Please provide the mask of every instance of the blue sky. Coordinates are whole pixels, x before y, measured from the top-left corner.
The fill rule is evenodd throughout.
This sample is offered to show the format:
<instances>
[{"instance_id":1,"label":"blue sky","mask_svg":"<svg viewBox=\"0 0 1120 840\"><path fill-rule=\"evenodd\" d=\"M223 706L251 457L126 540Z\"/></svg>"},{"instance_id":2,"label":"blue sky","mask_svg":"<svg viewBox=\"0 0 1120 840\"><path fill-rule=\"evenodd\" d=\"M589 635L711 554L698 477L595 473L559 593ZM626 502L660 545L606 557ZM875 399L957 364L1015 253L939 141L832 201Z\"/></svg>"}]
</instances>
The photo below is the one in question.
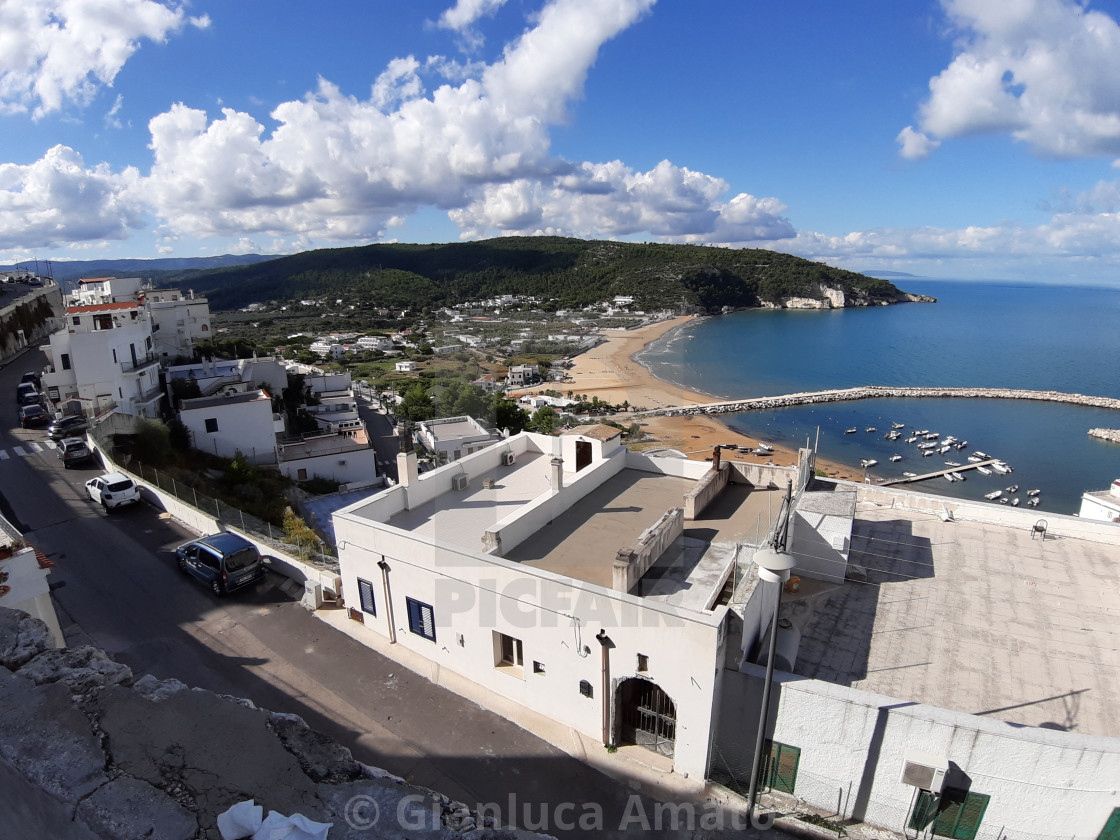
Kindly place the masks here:
<instances>
[{"instance_id":1,"label":"blue sky","mask_svg":"<svg viewBox=\"0 0 1120 840\"><path fill-rule=\"evenodd\" d=\"M681 0L339 0L314 8L289 0L173 3L168 0L24 0L0 5L0 261L277 253L381 241L447 241L513 234L538 234L771 248L857 270L893 270L938 277L1113 283L1120 272L1120 0L941 0L787 4Z\"/></svg>"}]
</instances>

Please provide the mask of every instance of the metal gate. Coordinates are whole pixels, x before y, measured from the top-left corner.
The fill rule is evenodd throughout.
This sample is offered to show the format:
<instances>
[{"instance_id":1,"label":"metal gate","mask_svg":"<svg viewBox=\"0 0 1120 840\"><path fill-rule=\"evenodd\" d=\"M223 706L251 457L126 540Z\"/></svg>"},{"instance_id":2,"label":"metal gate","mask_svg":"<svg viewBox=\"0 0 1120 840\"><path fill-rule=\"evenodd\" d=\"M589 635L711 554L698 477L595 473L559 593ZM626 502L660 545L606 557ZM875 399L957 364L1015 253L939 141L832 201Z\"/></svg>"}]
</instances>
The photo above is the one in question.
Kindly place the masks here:
<instances>
[{"instance_id":1,"label":"metal gate","mask_svg":"<svg viewBox=\"0 0 1120 840\"><path fill-rule=\"evenodd\" d=\"M619 688L620 720L620 742L639 745L669 757L674 756L676 722L675 705L665 692L654 683L647 680L631 678L623 682Z\"/></svg>"}]
</instances>

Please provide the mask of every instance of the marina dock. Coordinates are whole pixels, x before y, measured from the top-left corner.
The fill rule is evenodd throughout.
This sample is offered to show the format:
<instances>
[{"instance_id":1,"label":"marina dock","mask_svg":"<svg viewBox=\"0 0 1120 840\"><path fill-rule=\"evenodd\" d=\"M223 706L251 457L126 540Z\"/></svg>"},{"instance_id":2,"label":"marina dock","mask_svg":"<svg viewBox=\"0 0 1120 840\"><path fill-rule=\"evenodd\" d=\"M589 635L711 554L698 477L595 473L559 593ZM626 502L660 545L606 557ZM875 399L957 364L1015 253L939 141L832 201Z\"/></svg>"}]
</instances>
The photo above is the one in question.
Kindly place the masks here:
<instances>
[{"instance_id":1,"label":"marina dock","mask_svg":"<svg viewBox=\"0 0 1120 840\"><path fill-rule=\"evenodd\" d=\"M994 458L980 462L964 464L956 467L947 467L924 474L911 477L900 477L881 482L879 486L886 486L905 483L912 483L943 476L946 474L963 472L974 469L980 466L988 466L999 461Z\"/></svg>"}]
</instances>

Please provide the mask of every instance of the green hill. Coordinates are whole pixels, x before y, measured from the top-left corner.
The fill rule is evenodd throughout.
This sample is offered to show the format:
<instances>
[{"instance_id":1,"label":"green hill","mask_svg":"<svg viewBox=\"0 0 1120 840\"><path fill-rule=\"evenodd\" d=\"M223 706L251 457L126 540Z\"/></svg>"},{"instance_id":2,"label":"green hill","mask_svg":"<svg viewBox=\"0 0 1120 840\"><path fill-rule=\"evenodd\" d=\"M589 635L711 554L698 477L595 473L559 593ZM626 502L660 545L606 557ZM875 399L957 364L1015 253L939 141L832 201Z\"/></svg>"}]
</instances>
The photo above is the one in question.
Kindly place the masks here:
<instances>
[{"instance_id":1,"label":"green hill","mask_svg":"<svg viewBox=\"0 0 1120 840\"><path fill-rule=\"evenodd\" d=\"M202 271L161 273L160 283L184 285L206 294L215 310L240 308L250 303L315 298L341 299L356 305L418 310L510 293L538 297L543 309L579 307L620 295L633 297L636 308L712 313L723 309L783 303L792 297L821 298L823 288L842 290L848 306L878 305L910 299L887 280L874 278L773 251L684 245L626 243L553 237L505 237L483 241L443 244L381 244L351 248L316 250L247 265Z\"/></svg>"}]
</instances>

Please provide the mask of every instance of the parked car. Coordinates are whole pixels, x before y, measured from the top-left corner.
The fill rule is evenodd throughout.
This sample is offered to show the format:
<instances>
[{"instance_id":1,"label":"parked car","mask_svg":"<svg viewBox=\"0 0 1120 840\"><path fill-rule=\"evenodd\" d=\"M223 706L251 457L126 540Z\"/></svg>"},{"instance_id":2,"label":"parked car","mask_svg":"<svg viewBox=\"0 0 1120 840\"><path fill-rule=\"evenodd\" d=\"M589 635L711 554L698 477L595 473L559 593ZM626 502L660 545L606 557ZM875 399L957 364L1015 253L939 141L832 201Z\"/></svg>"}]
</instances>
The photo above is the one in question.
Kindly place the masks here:
<instances>
[{"instance_id":1,"label":"parked car","mask_svg":"<svg viewBox=\"0 0 1120 840\"><path fill-rule=\"evenodd\" d=\"M41 386L41 380L39 375L31 370L23 373L19 384L32 384L37 391Z\"/></svg>"},{"instance_id":2,"label":"parked car","mask_svg":"<svg viewBox=\"0 0 1120 840\"><path fill-rule=\"evenodd\" d=\"M69 468L73 464L92 460L93 454L83 438L71 437L60 441L57 448L58 458L62 460L65 468Z\"/></svg>"},{"instance_id":3,"label":"parked car","mask_svg":"<svg viewBox=\"0 0 1120 840\"><path fill-rule=\"evenodd\" d=\"M49 415L46 410L42 405L36 403L34 404L21 406L19 410L19 418L21 427L26 428L44 426L48 424L50 420Z\"/></svg>"},{"instance_id":4,"label":"parked car","mask_svg":"<svg viewBox=\"0 0 1120 840\"><path fill-rule=\"evenodd\" d=\"M17 386L16 398L17 396L17 405L29 405L41 402L41 396L35 387L32 383L22 383Z\"/></svg>"},{"instance_id":5,"label":"parked car","mask_svg":"<svg viewBox=\"0 0 1120 840\"><path fill-rule=\"evenodd\" d=\"M47 433L49 438L56 441L71 437L80 432L85 431L88 427L88 423L84 417L79 415L62 417L55 420L48 426Z\"/></svg>"},{"instance_id":6,"label":"parked car","mask_svg":"<svg viewBox=\"0 0 1120 840\"><path fill-rule=\"evenodd\" d=\"M220 533L188 542L176 549L178 568L209 586L215 595L220 596L263 579L264 575L264 564L259 551L254 544L239 535L227 533Z\"/></svg>"},{"instance_id":7,"label":"parked car","mask_svg":"<svg viewBox=\"0 0 1120 840\"><path fill-rule=\"evenodd\" d=\"M85 482L85 487L90 499L103 505L107 512L118 507L140 501L139 489L131 479L122 473L115 472L105 474Z\"/></svg>"}]
</instances>

